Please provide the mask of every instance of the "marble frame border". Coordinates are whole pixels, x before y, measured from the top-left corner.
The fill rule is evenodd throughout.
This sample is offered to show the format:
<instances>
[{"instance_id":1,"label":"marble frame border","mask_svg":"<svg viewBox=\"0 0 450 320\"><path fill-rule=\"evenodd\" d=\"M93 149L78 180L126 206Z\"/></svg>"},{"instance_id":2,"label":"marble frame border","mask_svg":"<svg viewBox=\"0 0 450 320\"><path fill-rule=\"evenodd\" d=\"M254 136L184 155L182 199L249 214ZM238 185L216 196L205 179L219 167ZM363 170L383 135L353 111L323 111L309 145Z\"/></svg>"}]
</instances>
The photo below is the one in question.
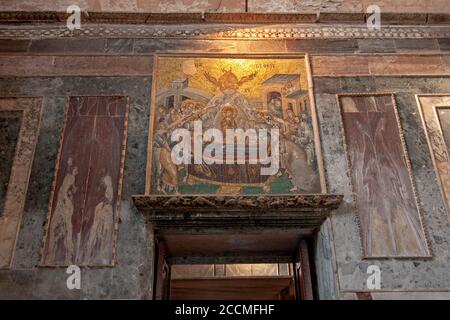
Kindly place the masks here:
<instances>
[{"instance_id":1,"label":"marble frame border","mask_svg":"<svg viewBox=\"0 0 450 320\"><path fill-rule=\"evenodd\" d=\"M425 135L433 165L434 172L435 172L441 194L449 219L450 217L450 210L449 206L447 202L447 196L445 193L442 183L440 175L436 162L431 140L428 132L426 120L422 110L423 106L424 107L420 100L421 97L429 98L433 98L445 97L450 100L450 93L440 93L436 94L416 94L415 96L417 105L419 110L420 118ZM439 119L437 115L436 108L443 107L450 107L450 106L438 105L434 105L432 108L437 120ZM437 123L440 135L443 140L443 132L441 126L440 121L438 120ZM446 145L446 150L449 157L450 157L450 154L448 149Z\"/></svg>"},{"instance_id":2,"label":"marble frame border","mask_svg":"<svg viewBox=\"0 0 450 320\"><path fill-rule=\"evenodd\" d=\"M415 182L413 175L411 163L407 147L404 136L404 131L401 123L396 100L394 92L377 92L375 93L342 93L336 94L336 99L339 110L339 117L340 129L343 141L347 166L347 176L351 185L353 202L352 205L355 211L360 241L360 249L362 260L391 259L403 260L412 259L433 259L433 253L430 241L428 230L425 223L422 206L421 206ZM416 206L419 215L419 219L425 238L428 255L422 256L404 256L400 257L390 256L368 256L363 245L363 237L361 225L360 213L356 206L356 201L357 201L354 189L354 184L352 176L352 169L344 127L343 115L341 101L341 97L369 97L371 96L390 96L393 103L393 107L402 148L403 152L403 156L405 160L408 173L412 188Z\"/></svg>"},{"instance_id":3,"label":"marble frame border","mask_svg":"<svg viewBox=\"0 0 450 320\"><path fill-rule=\"evenodd\" d=\"M117 245L119 234L119 224L122 192L123 186L125 161L128 137L128 128L130 105L130 97L122 95L72 95L67 97L66 105L66 109L64 113L64 117L63 128L61 129L58 149L53 177L47 213L44 225L44 231L40 250L38 267L45 268L65 268L65 265L50 265L44 263L44 256L45 246L47 242L49 228L52 214L53 204L53 199L55 195L57 179L59 171L61 155L64 143L64 137L67 123L70 104L70 99L77 97L115 97L126 98L126 107L124 123L124 136L121 148L121 156L117 194L116 207L116 215L114 218L114 233L111 264L105 265L76 265L81 268L112 268L116 266L117 262Z\"/></svg>"},{"instance_id":4,"label":"marble frame border","mask_svg":"<svg viewBox=\"0 0 450 320\"><path fill-rule=\"evenodd\" d=\"M311 68L309 55L306 53L294 53L296 54L283 53L237 54L229 53L231 54L222 53L218 54L204 53L191 53L169 52L163 52L153 55L153 67L150 106L149 130L148 139L145 190L145 195L151 195L151 183L153 155L153 144L155 109L156 93L156 81L158 70L158 57L199 58L252 59L272 59L276 60L283 59L303 59L305 64L306 73L308 88L308 93L310 104L316 154L318 166L318 171L321 188L321 194L326 194L328 189L324 166L321 138L320 133L320 126L317 114Z\"/></svg>"},{"instance_id":5,"label":"marble frame border","mask_svg":"<svg viewBox=\"0 0 450 320\"><path fill-rule=\"evenodd\" d=\"M11 269L13 265L14 257L25 205L30 178L34 160L35 151L39 137L43 106L43 97L36 97L15 96L13 97L0 97L1 100L16 100L9 106L1 106L0 111L20 111L22 116L18 138L10 174L7 192L5 196L5 205L3 214L0 217L0 238L2 250L5 242L9 256L4 261L5 263L0 264L0 269ZM22 193L11 200L12 195L11 193L12 185L17 188L17 192ZM31 101L25 105L27 106L19 105L18 101L24 99ZM18 167L25 168L25 170L18 170ZM10 203L16 201L14 205Z\"/></svg>"},{"instance_id":6,"label":"marble frame border","mask_svg":"<svg viewBox=\"0 0 450 320\"><path fill-rule=\"evenodd\" d=\"M85 23L82 29L71 31L63 25L48 23L36 25L37 21L28 21L32 24L15 25L1 24L2 14L0 12L0 39L31 39L35 38L44 39L83 38L136 38L159 39L206 39L210 40L223 39L237 40L304 39L377 39L381 37L391 39L419 39L448 38L450 34L450 27L444 23L437 25L410 25L392 24L384 25L381 30L368 30L363 18L359 23L348 24L344 23L337 25L332 22L323 21L319 23L312 23L297 21L272 21L269 27L266 22L243 23L243 21L227 21L227 26L219 22L203 23L194 23L186 21L180 23L178 18L177 24L161 24L161 22L149 23L140 22L131 24L126 21L122 25L116 19L110 23L104 23L104 20ZM63 17L62 21L68 19Z\"/></svg>"},{"instance_id":7,"label":"marble frame border","mask_svg":"<svg viewBox=\"0 0 450 320\"><path fill-rule=\"evenodd\" d=\"M449 109L450 111L450 105L436 105L432 107L435 117L439 120L438 110L441 109ZM442 129L441 121L437 121L439 131L444 141L445 141L444 137L444 133ZM446 144L445 146L445 150L447 154L447 155L450 159L450 151ZM450 96L449 97L450 99Z\"/></svg>"}]
</instances>

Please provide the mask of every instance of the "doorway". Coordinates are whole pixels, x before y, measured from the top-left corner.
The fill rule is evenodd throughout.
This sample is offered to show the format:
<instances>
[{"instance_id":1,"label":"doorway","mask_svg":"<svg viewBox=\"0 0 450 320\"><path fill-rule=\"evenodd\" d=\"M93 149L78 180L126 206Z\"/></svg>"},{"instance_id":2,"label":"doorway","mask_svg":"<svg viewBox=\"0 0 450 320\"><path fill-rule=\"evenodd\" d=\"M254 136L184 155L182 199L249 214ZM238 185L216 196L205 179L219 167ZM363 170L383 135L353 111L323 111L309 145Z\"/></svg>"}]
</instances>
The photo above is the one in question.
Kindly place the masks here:
<instances>
[{"instance_id":1,"label":"doorway","mask_svg":"<svg viewBox=\"0 0 450 320\"><path fill-rule=\"evenodd\" d=\"M201 263L198 257L184 257L183 260L172 259L164 238L156 238L155 243L155 262L154 299L161 300L303 300L313 300L315 295L313 283L315 279L314 269L310 255L309 242L303 239L299 241L296 253L287 262L285 256L282 262L266 260L262 257L249 257L246 262L228 262L230 258L218 257L207 258L208 263ZM267 257L268 260L274 257Z\"/></svg>"},{"instance_id":2,"label":"doorway","mask_svg":"<svg viewBox=\"0 0 450 320\"><path fill-rule=\"evenodd\" d=\"M295 286L293 274L293 270L290 264L264 263L266 264L225 264L203 265L173 265L172 268L170 286L170 299L175 300L210 300L214 299L223 300L295 300Z\"/></svg>"}]
</instances>

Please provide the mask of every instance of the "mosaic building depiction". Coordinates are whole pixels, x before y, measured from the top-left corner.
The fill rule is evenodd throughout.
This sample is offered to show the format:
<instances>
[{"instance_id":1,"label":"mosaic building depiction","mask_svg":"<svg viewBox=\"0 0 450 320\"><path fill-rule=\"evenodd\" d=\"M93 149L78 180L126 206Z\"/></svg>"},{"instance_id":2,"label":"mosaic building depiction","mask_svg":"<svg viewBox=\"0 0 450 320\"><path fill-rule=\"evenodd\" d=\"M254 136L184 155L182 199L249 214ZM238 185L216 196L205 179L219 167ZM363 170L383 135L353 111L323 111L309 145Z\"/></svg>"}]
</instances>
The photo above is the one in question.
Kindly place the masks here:
<instances>
[{"instance_id":1,"label":"mosaic building depiction","mask_svg":"<svg viewBox=\"0 0 450 320\"><path fill-rule=\"evenodd\" d=\"M16 299L221 300L339 300L450 299L450 9L448 1L375 1L381 12L381 29L374 29L368 1L342 0L137 1L80 1L81 28L67 28L66 20L71 18L64 1L0 1L0 300ZM81 273L79 289L70 285L72 270ZM374 269L381 273L380 285L368 286Z\"/></svg>"}]
</instances>

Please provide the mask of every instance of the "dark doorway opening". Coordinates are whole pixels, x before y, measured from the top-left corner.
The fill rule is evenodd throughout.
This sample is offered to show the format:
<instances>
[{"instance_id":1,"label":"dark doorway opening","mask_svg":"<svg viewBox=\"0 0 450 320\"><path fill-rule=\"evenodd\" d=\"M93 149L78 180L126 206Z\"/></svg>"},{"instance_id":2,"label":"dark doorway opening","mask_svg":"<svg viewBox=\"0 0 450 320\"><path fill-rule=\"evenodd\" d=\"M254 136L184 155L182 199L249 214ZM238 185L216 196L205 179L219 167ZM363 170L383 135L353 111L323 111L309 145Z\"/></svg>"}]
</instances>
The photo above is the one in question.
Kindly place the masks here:
<instances>
[{"instance_id":1,"label":"dark doorway opening","mask_svg":"<svg viewBox=\"0 0 450 320\"><path fill-rule=\"evenodd\" d=\"M234 258L228 257L185 257L181 259L171 256L169 248L164 238L158 237L155 241L155 256L154 299L161 300L292 300L310 300L314 299L313 281L315 280L314 271L314 266L311 259L308 240L301 239L293 256L276 258L269 256L254 256Z\"/></svg>"}]
</instances>

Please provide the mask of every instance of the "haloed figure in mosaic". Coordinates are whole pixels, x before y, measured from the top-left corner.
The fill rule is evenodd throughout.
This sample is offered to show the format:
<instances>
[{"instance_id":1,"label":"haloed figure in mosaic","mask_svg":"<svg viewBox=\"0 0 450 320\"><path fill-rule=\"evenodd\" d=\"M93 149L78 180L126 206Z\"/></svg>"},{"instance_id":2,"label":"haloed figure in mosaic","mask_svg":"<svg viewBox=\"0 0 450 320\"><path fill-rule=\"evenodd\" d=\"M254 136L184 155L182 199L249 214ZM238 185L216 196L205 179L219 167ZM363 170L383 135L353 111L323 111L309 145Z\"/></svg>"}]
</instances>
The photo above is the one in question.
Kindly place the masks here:
<instances>
[{"instance_id":1,"label":"haloed figure in mosaic","mask_svg":"<svg viewBox=\"0 0 450 320\"><path fill-rule=\"evenodd\" d=\"M283 137L281 145L281 162L293 184L293 188L289 191L301 191L302 186L313 186L317 183L316 178L313 173L313 169L316 164L314 157L314 142L312 138L312 130L306 118L302 121L300 117L296 116L292 110L288 110L288 118L285 120L280 119L281 127L281 136Z\"/></svg>"}]
</instances>

